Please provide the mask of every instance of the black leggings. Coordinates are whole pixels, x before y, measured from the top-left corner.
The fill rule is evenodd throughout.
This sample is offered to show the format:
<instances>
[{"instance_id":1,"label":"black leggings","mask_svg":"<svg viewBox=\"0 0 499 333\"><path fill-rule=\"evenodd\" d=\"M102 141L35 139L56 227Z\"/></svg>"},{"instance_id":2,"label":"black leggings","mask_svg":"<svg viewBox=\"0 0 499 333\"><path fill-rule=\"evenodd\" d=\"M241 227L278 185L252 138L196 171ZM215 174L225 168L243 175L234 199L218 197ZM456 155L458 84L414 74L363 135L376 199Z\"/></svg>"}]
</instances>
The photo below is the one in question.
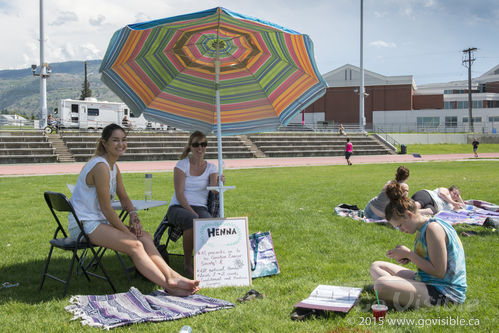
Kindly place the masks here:
<instances>
[{"instance_id":1,"label":"black leggings","mask_svg":"<svg viewBox=\"0 0 499 333\"><path fill-rule=\"evenodd\" d=\"M430 208L432 210L433 214L437 214L437 210L435 207L435 203L428 191L424 190L419 190L412 195L411 199L419 203L420 203L422 209Z\"/></svg>"}]
</instances>

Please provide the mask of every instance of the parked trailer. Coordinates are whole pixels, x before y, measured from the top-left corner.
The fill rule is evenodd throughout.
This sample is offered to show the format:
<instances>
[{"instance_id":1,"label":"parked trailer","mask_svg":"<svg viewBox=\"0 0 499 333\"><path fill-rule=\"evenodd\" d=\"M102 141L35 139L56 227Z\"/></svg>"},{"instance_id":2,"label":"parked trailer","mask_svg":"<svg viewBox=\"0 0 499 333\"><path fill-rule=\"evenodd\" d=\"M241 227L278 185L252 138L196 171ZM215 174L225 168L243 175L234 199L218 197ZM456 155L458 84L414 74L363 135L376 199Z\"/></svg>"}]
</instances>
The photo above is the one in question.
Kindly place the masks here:
<instances>
[{"instance_id":1,"label":"parked trailer","mask_svg":"<svg viewBox=\"0 0 499 333\"><path fill-rule=\"evenodd\" d=\"M127 105L120 102L116 102L98 101L94 98L87 98L84 100L62 99L58 110L58 115L59 127L64 128L91 129L101 129L112 123L123 125L122 121L126 115L129 122L128 126L133 129L141 130L148 129L167 129L166 125L147 121L144 116L134 117Z\"/></svg>"}]
</instances>

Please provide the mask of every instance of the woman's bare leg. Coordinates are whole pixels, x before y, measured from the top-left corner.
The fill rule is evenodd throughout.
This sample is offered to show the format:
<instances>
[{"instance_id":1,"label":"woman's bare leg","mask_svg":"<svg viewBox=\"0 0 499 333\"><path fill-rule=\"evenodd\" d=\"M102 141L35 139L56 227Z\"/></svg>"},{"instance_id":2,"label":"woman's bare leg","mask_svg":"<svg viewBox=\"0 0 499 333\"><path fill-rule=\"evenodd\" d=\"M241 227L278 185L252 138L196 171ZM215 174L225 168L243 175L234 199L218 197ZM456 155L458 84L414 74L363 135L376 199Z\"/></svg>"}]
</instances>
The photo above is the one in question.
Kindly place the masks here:
<instances>
[{"instance_id":1,"label":"woman's bare leg","mask_svg":"<svg viewBox=\"0 0 499 333\"><path fill-rule=\"evenodd\" d=\"M164 260L154 244L151 235L143 230L142 235L139 239L142 243L146 252L148 255L158 268L164 275L169 285L169 288L165 288L169 293L171 288L179 288L184 289L195 292L199 290L199 280L192 280L182 276L171 268L167 264Z\"/></svg>"},{"instance_id":2,"label":"woman's bare leg","mask_svg":"<svg viewBox=\"0 0 499 333\"><path fill-rule=\"evenodd\" d=\"M401 307L406 308L412 306L416 307L425 306L430 306L430 297L427 288L425 284L414 280L415 272L399 265L381 261L375 261L370 268L370 273L374 281L374 288L377 292L379 297L384 300L391 303L396 307Z\"/></svg>"},{"instance_id":3,"label":"woman's bare leg","mask_svg":"<svg viewBox=\"0 0 499 333\"><path fill-rule=\"evenodd\" d=\"M136 268L148 279L154 283L164 288L172 294L180 296L186 296L195 293L199 288L193 283L192 289L186 289L176 285L171 285L172 281L168 281L165 275L157 266L147 253L142 242L132 235L121 231L109 225L101 224L89 236L91 243L125 253L130 256Z\"/></svg>"},{"instance_id":4,"label":"woman's bare leg","mask_svg":"<svg viewBox=\"0 0 499 333\"><path fill-rule=\"evenodd\" d=\"M188 276L192 277L194 272L193 271L192 257L193 249L193 228L189 229L188 229L183 232L183 240L184 262L184 270L187 275Z\"/></svg>"}]
</instances>

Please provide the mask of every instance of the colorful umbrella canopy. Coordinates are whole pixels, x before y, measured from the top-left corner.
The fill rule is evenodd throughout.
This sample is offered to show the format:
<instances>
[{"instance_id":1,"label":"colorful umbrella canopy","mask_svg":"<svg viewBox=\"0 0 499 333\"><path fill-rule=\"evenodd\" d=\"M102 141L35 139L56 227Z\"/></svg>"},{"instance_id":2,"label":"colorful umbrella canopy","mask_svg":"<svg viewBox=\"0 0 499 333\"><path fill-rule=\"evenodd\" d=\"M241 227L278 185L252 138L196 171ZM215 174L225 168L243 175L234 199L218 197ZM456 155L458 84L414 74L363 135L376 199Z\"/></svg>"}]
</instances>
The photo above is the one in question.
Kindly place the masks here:
<instances>
[{"instance_id":1,"label":"colorful umbrella canopy","mask_svg":"<svg viewBox=\"0 0 499 333\"><path fill-rule=\"evenodd\" d=\"M232 12L223 8L214 8L205 11L125 26L113 35L100 69L103 81L139 116L142 112L149 119L159 121L184 130L200 130L206 133L216 132L217 123L221 126L221 136L274 130L281 125L285 125L299 112L325 94L326 85L314 62L312 41L308 36L274 24ZM217 106L220 111L217 122Z\"/></svg>"}]
</instances>

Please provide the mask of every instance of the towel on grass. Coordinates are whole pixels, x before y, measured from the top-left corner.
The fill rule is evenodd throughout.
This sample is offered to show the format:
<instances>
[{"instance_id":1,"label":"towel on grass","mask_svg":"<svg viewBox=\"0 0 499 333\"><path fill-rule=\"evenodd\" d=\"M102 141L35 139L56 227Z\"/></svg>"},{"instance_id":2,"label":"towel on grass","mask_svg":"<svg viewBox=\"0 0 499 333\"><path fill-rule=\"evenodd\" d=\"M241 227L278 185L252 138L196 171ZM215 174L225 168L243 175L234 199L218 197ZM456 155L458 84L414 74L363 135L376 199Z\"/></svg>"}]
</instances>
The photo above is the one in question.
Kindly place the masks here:
<instances>
[{"instance_id":1,"label":"towel on grass","mask_svg":"<svg viewBox=\"0 0 499 333\"><path fill-rule=\"evenodd\" d=\"M464 202L467 204L473 206L471 209L461 209L456 211L450 210L452 211L445 210L441 211L434 216L436 216L452 225L464 223L465 224L482 226L487 217L499 218L499 206L485 201L472 199ZM387 223L387 220L375 220L364 217L362 210L357 208L355 205L341 204L335 207L336 214L343 217L347 217L367 223Z\"/></svg>"},{"instance_id":2,"label":"towel on grass","mask_svg":"<svg viewBox=\"0 0 499 333\"><path fill-rule=\"evenodd\" d=\"M148 295L143 295L136 287L131 287L129 292L106 295L82 295L72 296L70 300L71 305L65 307L66 310L74 314L73 320L80 319L82 324L107 329L113 328L134 323L145 322L165 321L179 319L196 315L211 311L233 307L233 303L197 294L185 297L171 296L167 293L159 290L155 291Z\"/></svg>"},{"instance_id":3,"label":"towel on grass","mask_svg":"<svg viewBox=\"0 0 499 333\"><path fill-rule=\"evenodd\" d=\"M441 211L436 214L436 216L452 225L458 224L462 224L477 225L482 226L488 217L495 218L499 218L499 212L492 210L493 208L498 206L488 203L487 203L490 210L488 209L479 208L480 206L468 206L467 209L463 209L448 211ZM473 200L474 202L478 202L479 205L485 202L477 200ZM466 201L467 204L473 201Z\"/></svg>"}]
</instances>

